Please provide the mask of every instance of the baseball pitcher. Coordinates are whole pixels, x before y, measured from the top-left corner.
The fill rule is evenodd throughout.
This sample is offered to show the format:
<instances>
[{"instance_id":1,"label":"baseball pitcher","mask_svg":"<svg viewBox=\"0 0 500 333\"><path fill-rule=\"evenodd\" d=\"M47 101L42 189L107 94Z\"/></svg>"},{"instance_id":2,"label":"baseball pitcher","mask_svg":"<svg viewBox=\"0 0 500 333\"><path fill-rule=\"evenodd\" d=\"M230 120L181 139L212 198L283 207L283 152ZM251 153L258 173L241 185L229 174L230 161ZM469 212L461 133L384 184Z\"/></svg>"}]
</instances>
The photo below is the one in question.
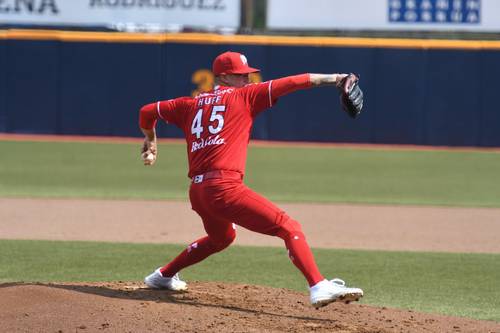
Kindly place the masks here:
<instances>
[{"instance_id":1,"label":"baseball pitcher","mask_svg":"<svg viewBox=\"0 0 500 333\"><path fill-rule=\"evenodd\" d=\"M348 74L305 74L290 76L255 84L249 84L249 74L260 71L249 66L245 55L235 52L226 52L216 57L212 65L216 84L213 90L194 97L182 97L149 104L140 109L139 125L146 138L142 149L142 158L145 165L154 165L157 154L156 122L160 119L183 130L186 141L191 183L189 193L192 208L201 218L207 235L194 241L174 259L145 278L146 286L178 291L187 289L187 284L179 278L178 272L229 246L235 238L237 225L259 233L280 237L284 242L292 262L302 272L310 287L310 299L313 306L318 308L336 301L357 301L364 295L361 289L347 287L341 279L328 280L323 277L317 266L300 224L271 202L246 186L243 182L247 153L247 148L254 119L262 112L271 107L283 96L298 90L327 85L335 85L349 93L353 89L343 89Z\"/></svg>"}]
</instances>

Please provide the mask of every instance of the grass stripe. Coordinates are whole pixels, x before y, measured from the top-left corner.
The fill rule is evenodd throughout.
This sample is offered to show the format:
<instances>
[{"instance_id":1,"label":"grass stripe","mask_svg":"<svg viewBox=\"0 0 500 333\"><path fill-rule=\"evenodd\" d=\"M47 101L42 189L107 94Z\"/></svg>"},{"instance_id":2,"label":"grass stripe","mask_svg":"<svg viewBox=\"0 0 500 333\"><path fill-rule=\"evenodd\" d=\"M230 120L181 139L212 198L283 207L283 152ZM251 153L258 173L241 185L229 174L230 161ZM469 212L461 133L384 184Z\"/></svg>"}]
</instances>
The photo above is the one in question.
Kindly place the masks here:
<instances>
[{"instance_id":1,"label":"grass stripe","mask_svg":"<svg viewBox=\"0 0 500 333\"><path fill-rule=\"evenodd\" d=\"M426 151L391 151L354 149L330 147L251 147L247 167L246 184L274 200L296 202L326 202L433 205L500 207L500 152ZM1 154L0 173L0 196L41 197L74 197L132 199L186 199L188 186L185 145L168 142L160 145L158 163L153 167L144 167L139 160L139 144L115 144L71 142L0 142L0 151L9 153Z\"/></svg>"}]
</instances>

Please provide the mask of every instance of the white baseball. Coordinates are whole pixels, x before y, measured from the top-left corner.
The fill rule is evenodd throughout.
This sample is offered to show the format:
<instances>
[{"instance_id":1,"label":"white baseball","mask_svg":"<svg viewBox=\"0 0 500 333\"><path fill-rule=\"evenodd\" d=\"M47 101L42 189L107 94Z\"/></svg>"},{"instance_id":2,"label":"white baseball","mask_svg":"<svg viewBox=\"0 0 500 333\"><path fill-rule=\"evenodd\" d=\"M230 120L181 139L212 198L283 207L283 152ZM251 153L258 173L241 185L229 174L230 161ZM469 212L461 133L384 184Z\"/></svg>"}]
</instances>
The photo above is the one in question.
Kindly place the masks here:
<instances>
[{"instance_id":1,"label":"white baseball","mask_svg":"<svg viewBox=\"0 0 500 333\"><path fill-rule=\"evenodd\" d=\"M155 159L155 157L153 153L143 153L142 157L144 161L151 162L153 162Z\"/></svg>"}]
</instances>

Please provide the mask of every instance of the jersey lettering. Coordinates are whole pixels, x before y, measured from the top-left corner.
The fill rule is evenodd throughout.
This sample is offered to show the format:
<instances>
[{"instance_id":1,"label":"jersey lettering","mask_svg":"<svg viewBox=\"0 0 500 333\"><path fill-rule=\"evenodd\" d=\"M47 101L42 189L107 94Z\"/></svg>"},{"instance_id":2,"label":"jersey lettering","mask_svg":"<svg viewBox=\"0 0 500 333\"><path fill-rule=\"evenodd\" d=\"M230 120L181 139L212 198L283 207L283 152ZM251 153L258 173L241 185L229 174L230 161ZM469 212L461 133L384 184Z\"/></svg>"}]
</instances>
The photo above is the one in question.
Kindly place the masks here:
<instances>
[{"instance_id":1,"label":"jersey lettering","mask_svg":"<svg viewBox=\"0 0 500 333\"><path fill-rule=\"evenodd\" d=\"M191 133L194 134L199 141L192 142L191 152L204 148L211 145L220 145L225 143L225 139L218 135L214 137L209 135L207 138L200 138L204 130L202 123L203 109L199 109L192 121L191 129ZM209 132L212 134L216 134L220 132L223 128L224 124L224 119L225 105L216 105L212 107L212 111L209 120L210 124L208 127Z\"/></svg>"},{"instance_id":2,"label":"jersey lettering","mask_svg":"<svg viewBox=\"0 0 500 333\"><path fill-rule=\"evenodd\" d=\"M202 138L198 141L192 142L191 152L194 152L205 147L213 145L221 145L225 143L225 139L220 137L218 134L217 136L213 137L214 136L210 136L206 139Z\"/></svg>"}]
</instances>

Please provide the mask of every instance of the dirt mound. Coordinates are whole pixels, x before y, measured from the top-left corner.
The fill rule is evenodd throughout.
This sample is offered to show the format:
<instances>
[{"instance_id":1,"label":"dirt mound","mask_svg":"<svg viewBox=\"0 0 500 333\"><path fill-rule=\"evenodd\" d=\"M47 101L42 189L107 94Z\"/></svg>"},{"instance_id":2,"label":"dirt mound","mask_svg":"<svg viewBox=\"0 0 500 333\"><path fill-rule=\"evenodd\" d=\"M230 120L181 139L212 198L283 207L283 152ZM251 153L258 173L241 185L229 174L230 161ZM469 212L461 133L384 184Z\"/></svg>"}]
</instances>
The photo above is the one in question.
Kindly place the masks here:
<instances>
[{"instance_id":1,"label":"dirt mound","mask_svg":"<svg viewBox=\"0 0 500 333\"><path fill-rule=\"evenodd\" d=\"M187 293L177 293L147 289L139 282L117 282L113 283L70 283L28 284L18 283L0 284L0 332L7 332L149 332L411 332L500 332L500 323L418 313L407 311L373 307L360 304L332 304L317 311L310 307L307 295L293 291L250 285L199 282L191 283Z\"/></svg>"}]
</instances>

